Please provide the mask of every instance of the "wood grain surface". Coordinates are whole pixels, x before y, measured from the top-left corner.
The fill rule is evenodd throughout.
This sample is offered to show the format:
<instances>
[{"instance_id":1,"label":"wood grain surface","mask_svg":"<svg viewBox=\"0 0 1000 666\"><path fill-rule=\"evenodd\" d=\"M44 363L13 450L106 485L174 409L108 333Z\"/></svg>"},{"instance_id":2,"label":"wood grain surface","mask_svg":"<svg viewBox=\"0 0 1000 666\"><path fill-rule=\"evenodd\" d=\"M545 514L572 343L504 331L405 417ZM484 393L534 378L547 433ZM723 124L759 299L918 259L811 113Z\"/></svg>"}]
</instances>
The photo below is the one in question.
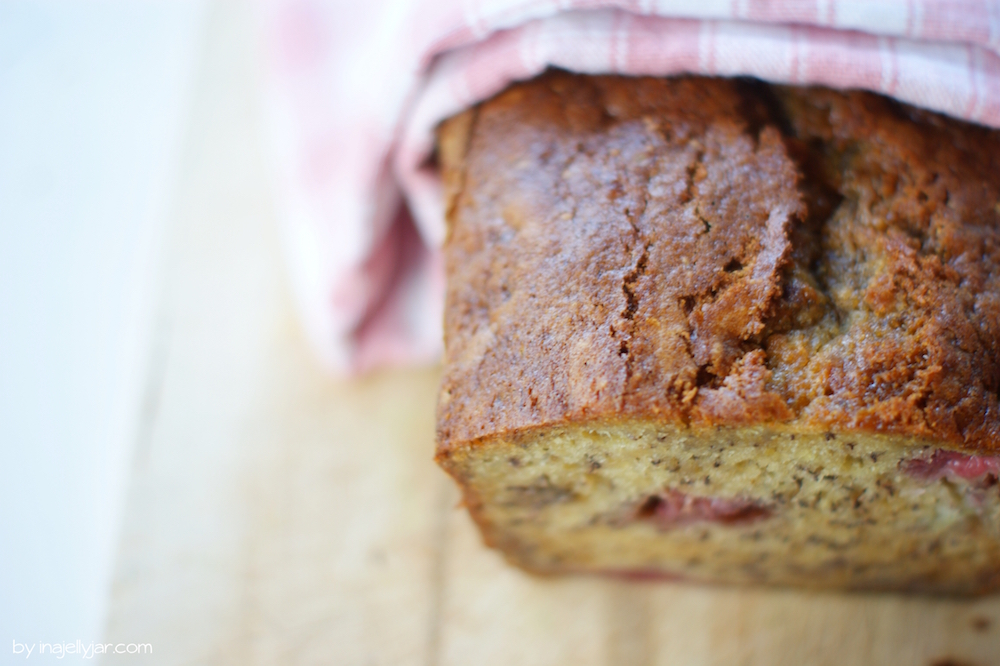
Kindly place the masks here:
<instances>
[{"instance_id":1,"label":"wood grain surface","mask_svg":"<svg viewBox=\"0 0 1000 666\"><path fill-rule=\"evenodd\" d=\"M1000 664L1000 599L964 600L885 595L822 594L783 590L710 588L666 583L631 583L590 578L537 579L516 571L483 546L448 479L431 463L437 369L397 370L349 382L324 375L306 348L287 294L261 124L253 18L246 5L229 2L212 9L178 182L142 432L137 448L107 632L109 641L153 643L154 654L133 658L143 664L528 665L576 664L701 665L867 664L937 666Z\"/></svg>"}]
</instances>

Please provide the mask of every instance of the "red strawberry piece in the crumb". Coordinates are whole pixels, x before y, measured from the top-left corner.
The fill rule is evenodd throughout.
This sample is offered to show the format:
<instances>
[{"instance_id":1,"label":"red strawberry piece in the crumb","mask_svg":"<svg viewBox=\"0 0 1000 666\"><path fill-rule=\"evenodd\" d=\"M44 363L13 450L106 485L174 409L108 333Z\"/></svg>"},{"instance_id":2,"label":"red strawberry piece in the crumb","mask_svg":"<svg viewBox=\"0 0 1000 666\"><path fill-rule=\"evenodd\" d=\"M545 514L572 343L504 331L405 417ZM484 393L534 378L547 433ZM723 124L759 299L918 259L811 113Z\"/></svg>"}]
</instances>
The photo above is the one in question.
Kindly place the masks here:
<instances>
[{"instance_id":1,"label":"red strawberry piece in the crumb","mask_svg":"<svg viewBox=\"0 0 1000 666\"><path fill-rule=\"evenodd\" d=\"M700 522L712 522L732 525L749 523L771 516L771 509L751 499L745 498L724 498L692 496L672 489L650 497L638 508L637 518L647 520L664 529L676 526Z\"/></svg>"},{"instance_id":2,"label":"red strawberry piece in the crumb","mask_svg":"<svg viewBox=\"0 0 1000 666\"><path fill-rule=\"evenodd\" d=\"M911 476L927 481L935 481L946 477L959 478L972 481L991 477L995 480L1000 474L1000 456L982 456L972 455L938 449L933 453L929 459L912 459L900 463L904 471Z\"/></svg>"}]
</instances>

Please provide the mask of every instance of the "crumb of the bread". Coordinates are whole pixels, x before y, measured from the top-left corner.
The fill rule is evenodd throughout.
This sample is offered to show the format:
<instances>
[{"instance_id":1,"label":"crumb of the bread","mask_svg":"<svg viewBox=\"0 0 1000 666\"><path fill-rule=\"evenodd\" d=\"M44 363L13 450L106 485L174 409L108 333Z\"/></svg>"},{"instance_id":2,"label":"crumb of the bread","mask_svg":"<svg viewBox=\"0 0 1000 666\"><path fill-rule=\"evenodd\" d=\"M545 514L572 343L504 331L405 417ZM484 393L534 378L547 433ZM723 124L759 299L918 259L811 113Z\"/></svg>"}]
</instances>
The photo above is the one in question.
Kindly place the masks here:
<instances>
[{"instance_id":1,"label":"crumb of the bread","mask_svg":"<svg viewBox=\"0 0 1000 666\"><path fill-rule=\"evenodd\" d=\"M878 588L971 593L987 590L1000 582L1000 491L996 482L1000 460L941 451L925 441L880 435L795 432L767 427L680 429L642 420L619 423L570 426L489 441L454 450L442 461L454 476L466 480L466 502L490 542L498 546L517 564L534 572L587 571L740 583L755 582L816 587Z\"/></svg>"}]
</instances>

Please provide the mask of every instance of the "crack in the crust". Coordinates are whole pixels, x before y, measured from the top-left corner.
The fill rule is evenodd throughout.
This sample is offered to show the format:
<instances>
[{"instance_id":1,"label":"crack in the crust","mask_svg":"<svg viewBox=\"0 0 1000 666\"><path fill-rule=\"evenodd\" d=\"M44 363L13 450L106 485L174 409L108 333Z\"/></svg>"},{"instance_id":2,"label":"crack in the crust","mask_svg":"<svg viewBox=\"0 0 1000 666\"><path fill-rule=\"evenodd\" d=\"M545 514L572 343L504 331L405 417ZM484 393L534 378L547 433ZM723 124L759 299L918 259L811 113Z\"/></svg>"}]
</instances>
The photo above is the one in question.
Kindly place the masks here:
<instances>
[{"instance_id":1,"label":"crack in the crust","mask_svg":"<svg viewBox=\"0 0 1000 666\"><path fill-rule=\"evenodd\" d=\"M795 132L790 118L771 85L760 80L748 77L738 77L736 83L742 102L741 114L747 123L747 134L755 141L755 150L759 143L759 137L762 130L767 126L776 127L783 136L793 136Z\"/></svg>"},{"instance_id":2,"label":"crack in the crust","mask_svg":"<svg viewBox=\"0 0 1000 666\"><path fill-rule=\"evenodd\" d=\"M823 179L810 162L816 157L812 154L798 155L789 149L789 157L796 162L802 179L797 189L807 200L819 195L829 197L834 203L813 212L813 219L803 219L798 222L808 236L814 237L818 249L823 247L822 238L826 228L838 207L841 194ZM704 162L704 150L699 146L694 159L686 168L687 182L683 199L692 202L694 218L704 226L701 234L711 233L712 226L695 198L696 179ZM756 127L752 127L749 132L755 138L766 126L777 125L783 135L787 137L791 134L792 128L778 100L773 97L764 101L762 114ZM816 287L824 296L825 309L829 310L835 303L818 270L825 257L821 248L803 269L810 274ZM726 372L719 375L712 371L712 363L696 364L694 384L698 389L718 387L724 379ZM773 331L769 330L771 317L779 308L771 308L772 313L761 318L765 328L755 340L743 340L740 344L743 355L753 350L765 348L765 340ZM741 274L745 267L744 262L734 257L723 268L724 273ZM690 321L695 299L689 296L681 299L681 304ZM783 269L782 283L786 286L794 260ZM718 295L718 286L710 290L710 299L714 300ZM692 345L689 340L688 346L689 352L694 360ZM817 193L806 192L810 189L815 189ZM753 125L753 118L748 118L748 122Z\"/></svg>"},{"instance_id":3,"label":"crack in the crust","mask_svg":"<svg viewBox=\"0 0 1000 666\"><path fill-rule=\"evenodd\" d=\"M625 319L632 321L635 313L638 308L638 298L634 290L634 286L637 281L645 272L648 259L648 254L652 244L646 244L638 260L630 273L625 276L622 287L624 293L626 297L626 308L623 314Z\"/></svg>"},{"instance_id":4,"label":"crack in the crust","mask_svg":"<svg viewBox=\"0 0 1000 666\"><path fill-rule=\"evenodd\" d=\"M695 214L698 220L704 225L704 229L703 233L707 234L711 231L712 227L711 223L702 215L700 208L696 207Z\"/></svg>"},{"instance_id":5,"label":"crack in the crust","mask_svg":"<svg viewBox=\"0 0 1000 666\"><path fill-rule=\"evenodd\" d=\"M642 197L637 211L626 210L626 217L637 242L643 243L642 251L631 270L624 277L622 283L622 290L625 297L625 307L621 316L630 324L629 329L622 337L619 347L619 352L625 361L625 380L627 385L632 376L633 370L633 358L630 352L630 342L635 330L634 316L639 306L639 298L635 288L636 283L646 272L651 247L653 243L645 241L637 220L643 216L648 206L649 198L649 189L652 173L648 170L644 175L646 180L641 187Z\"/></svg>"},{"instance_id":6,"label":"crack in the crust","mask_svg":"<svg viewBox=\"0 0 1000 666\"><path fill-rule=\"evenodd\" d=\"M782 101L765 85L765 104L770 115L785 137L786 153L796 166L800 176L797 189L806 206L806 214L789 229L789 240L792 245L792 259L782 270L782 293L779 302L786 302L790 295L788 291L796 268L809 278L805 281L821 298L822 315L809 324L803 325L794 323L794 312L791 317L790 329L773 329L774 320L769 318L763 322L766 328L760 339L762 346L771 334L792 330L804 330L827 325L821 323L831 315L839 330L850 313L841 311L834 296L834 286L830 283L829 270L832 260L827 240L831 222L848 202L838 187L825 175L822 155L823 145L797 135L786 114ZM774 312L781 310L780 305Z\"/></svg>"},{"instance_id":7,"label":"crack in the crust","mask_svg":"<svg viewBox=\"0 0 1000 666\"><path fill-rule=\"evenodd\" d=\"M685 189L680 198L681 205L684 205L694 199L694 181L699 167L703 166L704 156L704 150L699 148L695 153L695 159L685 167L685 171L686 175L685 180ZM700 211L696 211L696 213L700 216Z\"/></svg>"},{"instance_id":8,"label":"crack in the crust","mask_svg":"<svg viewBox=\"0 0 1000 666\"><path fill-rule=\"evenodd\" d=\"M625 359L626 367L626 381L632 377L632 356L630 355L629 344L634 331L634 317L639 305L639 298L635 291L635 284L645 273L648 261L649 251L652 246L650 242L643 246L642 252L634 267L623 279L622 288L626 301L626 306L622 314L623 318L632 323L631 330L620 340L619 353Z\"/></svg>"},{"instance_id":9,"label":"crack in the crust","mask_svg":"<svg viewBox=\"0 0 1000 666\"><path fill-rule=\"evenodd\" d=\"M701 364L698 368L695 380L695 385L699 388L714 388L720 379L717 375L708 370L709 364Z\"/></svg>"},{"instance_id":10,"label":"crack in the crust","mask_svg":"<svg viewBox=\"0 0 1000 666\"><path fill-rule=\"evenodd\" d=\"M744 267L741 261L736 258L732 258L726 265L723 270L728 273L733 273L741 271Z\"/></svg>"}]
</instances>

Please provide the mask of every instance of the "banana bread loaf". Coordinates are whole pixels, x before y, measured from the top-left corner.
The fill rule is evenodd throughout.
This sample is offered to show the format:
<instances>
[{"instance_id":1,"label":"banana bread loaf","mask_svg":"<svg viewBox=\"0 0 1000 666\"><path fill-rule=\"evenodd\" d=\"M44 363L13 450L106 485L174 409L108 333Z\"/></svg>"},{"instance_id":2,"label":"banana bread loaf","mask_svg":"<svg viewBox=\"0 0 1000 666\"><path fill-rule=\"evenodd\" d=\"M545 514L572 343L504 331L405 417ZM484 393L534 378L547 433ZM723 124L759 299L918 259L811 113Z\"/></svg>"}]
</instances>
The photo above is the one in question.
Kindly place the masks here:
<instances>
[{"instance_id":1,"label":"banana bread loaf","mask_svg":"<svg viewBox=\"0 0 1000 666\"><path fill-rule=\"evenodd\" d=\"M486 540L518 565L538 573L597 572L715 581L980 593L1000 588L1000 133L900 104L875 94L777 86L742 79L589 77L549 71L443 123L437 149L447 197L445 368L438 409L438 462L457 480Z\"/></svg>"}]
</instances>

